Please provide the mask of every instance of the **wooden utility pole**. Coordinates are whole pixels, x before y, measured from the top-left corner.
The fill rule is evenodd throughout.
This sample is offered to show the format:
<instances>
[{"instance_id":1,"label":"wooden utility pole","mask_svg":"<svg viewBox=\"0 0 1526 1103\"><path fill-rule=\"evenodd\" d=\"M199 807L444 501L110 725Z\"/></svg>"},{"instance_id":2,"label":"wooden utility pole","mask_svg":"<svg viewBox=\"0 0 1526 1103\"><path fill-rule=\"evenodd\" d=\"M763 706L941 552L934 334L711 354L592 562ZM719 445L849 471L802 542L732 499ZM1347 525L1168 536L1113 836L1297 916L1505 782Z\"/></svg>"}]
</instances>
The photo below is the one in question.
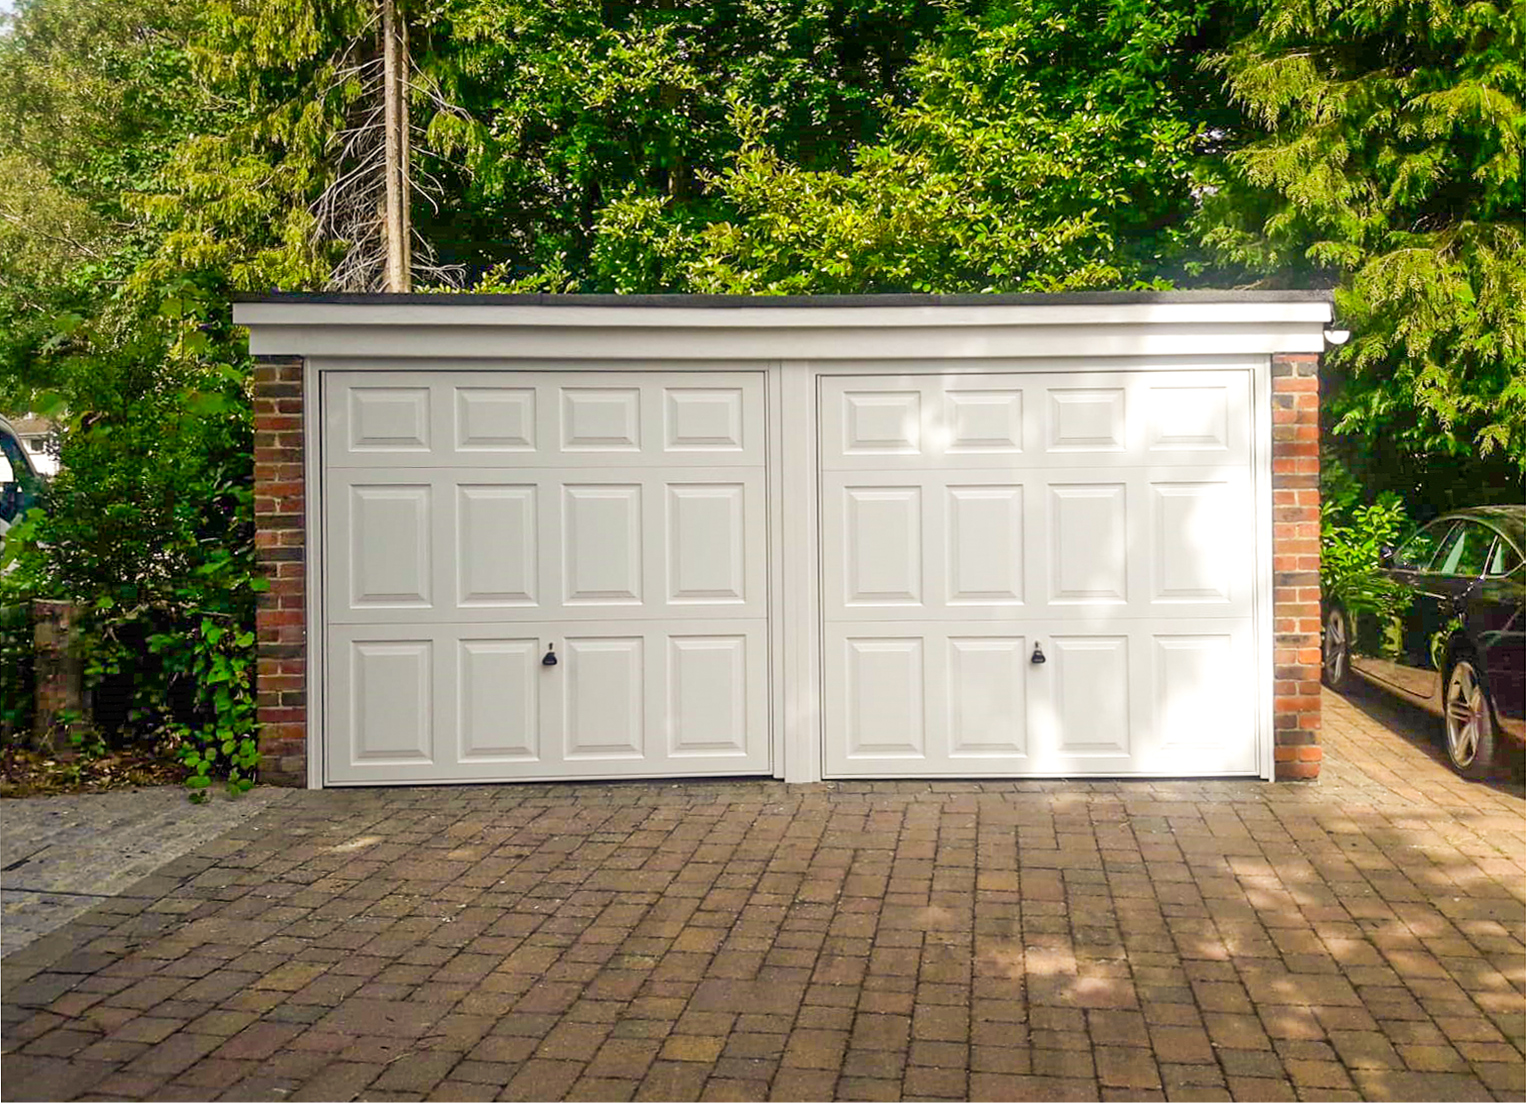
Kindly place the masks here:
<instances>
[{"instance_id":1,"label":"wooden utility pole","mask_svg":"<svg viewBox=\"0 0 1526 1103\"><path fill-rule=\"evenodd\" d=\"M397 0L381 0L382 10L386 199L385 221L386 263L385 289L390 292L407 292L411 290L411 252L409 119L408 121L406 30L397 14Z\"/></svg>"}]
</instances>

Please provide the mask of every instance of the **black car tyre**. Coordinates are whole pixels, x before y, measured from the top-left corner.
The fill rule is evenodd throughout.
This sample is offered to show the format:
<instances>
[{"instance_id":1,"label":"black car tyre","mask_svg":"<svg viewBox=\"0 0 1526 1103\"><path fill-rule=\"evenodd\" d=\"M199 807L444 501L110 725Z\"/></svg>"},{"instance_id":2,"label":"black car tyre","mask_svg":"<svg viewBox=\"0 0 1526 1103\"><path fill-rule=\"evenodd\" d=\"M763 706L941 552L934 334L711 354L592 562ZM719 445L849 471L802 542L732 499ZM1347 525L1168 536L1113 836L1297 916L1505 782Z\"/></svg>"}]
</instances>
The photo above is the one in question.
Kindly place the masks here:
<instances>
[{"instance_id":1,"label":"black car tyre","mask_svg":"<svg viewBox=\"0 0 1526 1103\"><path fill-rule=\"evenodd\" d=\"M1353 681L1350 663L1351 623L1343 607L1334 606L1326 616L1322 649L1322 671L1324 683L1333 690L1344 692L1350 689Z\"/></svg>"},{"instance_id":2,"label":"black car tyre","mask_svg":"<svg viewBox=\"0 0 1526 1103\"><path fill-rule=\"evenodd\" d=\"M1463 776L1476 779L1488 776L1494 756L1495 736L1492 712L1484 679L1471 656L1458 657L1451 667L1447 676L1444 704L1444 721L1448 755L1453 766Z\"/></svg>"}]
</instances>

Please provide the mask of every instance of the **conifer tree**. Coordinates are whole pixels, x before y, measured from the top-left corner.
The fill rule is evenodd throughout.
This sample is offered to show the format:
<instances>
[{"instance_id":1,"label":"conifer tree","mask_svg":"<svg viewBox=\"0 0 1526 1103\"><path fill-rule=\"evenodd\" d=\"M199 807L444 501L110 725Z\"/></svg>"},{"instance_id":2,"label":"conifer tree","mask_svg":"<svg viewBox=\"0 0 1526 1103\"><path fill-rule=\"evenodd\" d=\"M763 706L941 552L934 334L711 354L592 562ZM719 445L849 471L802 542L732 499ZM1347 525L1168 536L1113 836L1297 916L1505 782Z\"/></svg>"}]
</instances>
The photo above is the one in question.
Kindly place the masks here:
<instances>
[{"instance_id":1,"label":"conifer tree","mask_svg":"<svg viewBox=\"0 0 1526 1103\"><path fill-rule=\"evenodd\" d=\"M1214 62L1261 135L1228 158L1228 176L1203 209L1206 237L1221 258L1271 285L1334 285L1340 322L1354 338L1327 358L1331 385L1325 412L1336 432L1350 435L1372 454L1365 471L1388 479L1405 470L1418 490L1425 471L1483 459L1472 476L1471 498L1516 493L1526 468L1526 212L1523 197L1523 150L1526 146L1526 4L1436 0L1266 0L1257 28Z\"/></svg>"}]
</instances>

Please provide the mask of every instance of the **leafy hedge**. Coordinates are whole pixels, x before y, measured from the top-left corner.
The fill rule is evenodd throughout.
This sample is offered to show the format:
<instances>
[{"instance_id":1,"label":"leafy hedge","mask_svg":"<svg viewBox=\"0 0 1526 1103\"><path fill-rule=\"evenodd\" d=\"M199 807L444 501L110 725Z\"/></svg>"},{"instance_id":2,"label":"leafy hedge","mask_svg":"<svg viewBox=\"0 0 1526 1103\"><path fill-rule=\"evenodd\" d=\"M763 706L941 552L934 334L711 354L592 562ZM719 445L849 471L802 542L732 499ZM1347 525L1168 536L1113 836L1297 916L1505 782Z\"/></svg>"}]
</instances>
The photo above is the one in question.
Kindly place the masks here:
<instances>
[{"instance_id":1,"label":"leafy hedge","mask_svg":"<svg viewBox=\"0 0 1526 1103\"><path fill-rule=\"evenodd\" d=\"M0 604L0 746L8 746L29 736L32 730L35 700L34 633L31 603L18 601L12 604Z\"/></svg>"}]
</instances>

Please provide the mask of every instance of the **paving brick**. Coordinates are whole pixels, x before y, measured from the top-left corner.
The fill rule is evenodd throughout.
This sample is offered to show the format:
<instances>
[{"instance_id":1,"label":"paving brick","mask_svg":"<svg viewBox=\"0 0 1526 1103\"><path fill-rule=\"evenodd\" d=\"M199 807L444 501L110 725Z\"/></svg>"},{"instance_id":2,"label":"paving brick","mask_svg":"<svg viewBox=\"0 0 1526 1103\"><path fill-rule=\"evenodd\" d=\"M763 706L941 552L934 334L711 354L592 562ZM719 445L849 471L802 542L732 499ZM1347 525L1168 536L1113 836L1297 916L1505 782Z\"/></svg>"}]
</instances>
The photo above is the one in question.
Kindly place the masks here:
<instances>
[{"instance_id":1,"label":"paving brick","mask_svg":"<svg viewBox=\"0 0 1526 1103\"><path fill-rule=\"evenodd\" d=\"M726 1047L726 1036L703 1036L674 1034L668 1036L660 1051L660 1055L664 1060L712 1063L716 1061Z\"/></svg>"},{"instance_id":2,"label":"paving brick","mask_svg":"<svg viewBox=\"0 0 1526 1103\"><path fill-rule=\"evenodd\" d=\"M660 1043L653 1040L639 1039L608 1039L596 1052L585 1070L589 1076L602 1079L627 1079L638 1081L643 1076L659 1051Z\"/></svg>"},{"instance_id":3,"label":"paving brick","mask_svg":"<svg viewBox=\"0 0 1526 1103\"><path fill-rule=\"evenodd\" d=\"M1388 1069L1357 1069L1352 1074L1358 1086L1367 1098L1401 1101L1470 1101L1491 1099L1492 1095L1481 1081L1470 1075L1442 1073L1400 1071Z\"/></svg>"},{"instance_id":4,"label":"paving brick","mask_svg":"<svg viewBox=\"0 0 1526 1103\"><path fill-rule=\"evenodd\" d=\"M1336 1030L1329 1033L1330 1041L1343 1063L1352 1068L1403 1068L1406 1064L1383 1033L1375 1031L1352 1031Z\"/></svg>"},{"instance_id":5,"label":"paving brick","mask_svg":"<svg viewBox=\"0 0 1526 1103\"><path fill-rule=\"evenodd\" d=\"M461 1054L449 1052L412 1053L404 1060L398 1061L388 1067L372 1084L368 1091L396 1091L414 1093L427 1093L448 1076L461 1059Z\"/></svg>"},{"instance_id":6,"label":"paving brick","mask_svg":"<svg viewBox=\"0 0 1526 1103\"><path fill-rule=\"evenodd\" d=\"M818 1029L803 1029L790 1035L780 1062L786 1068L827 1070L839 1068L848 1044L848 1035L842 1031L830 1031Z\"/></svg>"},{"instance_id":7,"label":"paving brick","mask_svg":"<svg viewBox=\"0 0 1526 1103\"><path fill-rule=\"evenodd\" d=\"M834 1098L842 1100L874 1101L899 1100L903 1098L903 1088L900 1079L886 1079L843 1075L838 1081Z\"/></svg>"},{"instance_id":8,"label":"paving brick","mask_svg":"<svg viewBox=\"0 0 1526 1103\"><path fill-rule=\"evenodd\" d=\"M1153 1090L1161 1087L1161 1081L1156 1061L1149 1050L1130 1046L1101 1046L1095 1051L1094 1056L1099 1082L1106 1087L1117 1087L1138 1090Z\"/></svg>"},{"instance_id":9,"label":"paving brick","mask_svg":"<svg viewBox=\"0 0 1526 1103\"><path fill-rule=\"evenodd\" d=\"M785 1067L780 1069L770 1086L769 1099L789 1102L831 1099L838 1074L836 1070L819 1070L791 1067Z\"/></svg>"},{"instance_id":10,"label":"paving brick","mask_svg":"<svg viewBox=\"0 0 1526 1103\"><path fill-rule=\"evenodd\" d=\"M582 1062L539 1059L535 1058L526 1062L501 1092L500 1099L530 1101L560 1099L579 1077L583 1066Z\"/></svg>"},{"instance_id":11,"label":"paving brick","mask_svg":"<svg viewBox=\"0 0 1526 1103\"><path fill-rule=\"evenodd\" d=\"M943 1099L959 1099L967 1095L967 1072L961 1068L937 1068L912 1065L907 1067L902 1082L902 1091L907 1096L925 1096Z\"/></svg>"},{"instance_id":12,"label":"paving brick","mask_svg":"<svg viewBox=\"0 0 1526 1103\"><path fill-rule=\"evenodd\" d=\"M449 1079L437 1085L426 1098L431 1101L459 1101L465 1103L485 1102L496 1099L497 1090L493 1086L461 1080Z\"/></svg>"},{"instance_id":13,"label":"paving brick","mask_svg":"<svg viewBox=\"0 0 1526 1103\"><path fill-rule=\"evenodd\" d=\"M304 1032L302 1025L276 1022L257 1022L229 1038L213 1052L216 1057L228 1059L266 1059L285 1047L291 1040Z\"/></svg>"}]
</instances>

